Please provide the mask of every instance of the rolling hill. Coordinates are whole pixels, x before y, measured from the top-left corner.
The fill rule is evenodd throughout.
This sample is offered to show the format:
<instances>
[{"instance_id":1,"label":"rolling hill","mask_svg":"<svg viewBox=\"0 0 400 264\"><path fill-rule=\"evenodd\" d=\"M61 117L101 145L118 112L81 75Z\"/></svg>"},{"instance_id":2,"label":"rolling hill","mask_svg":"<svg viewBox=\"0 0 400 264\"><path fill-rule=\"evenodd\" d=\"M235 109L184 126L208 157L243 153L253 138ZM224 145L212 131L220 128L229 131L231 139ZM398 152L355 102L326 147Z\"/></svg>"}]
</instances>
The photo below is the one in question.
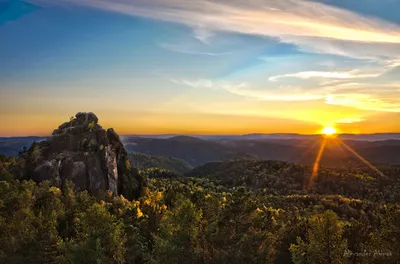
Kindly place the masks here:
<instances>
[{"instance_id":1,"label":"rolling hill","mask_svg":"<svg viewBox=\"0 0 400 264\"><path fill-rule=\"evenodd\" d=\"M146 154L136 153L130 153L128 157L130 161L132 166L140 170L154 168L158 168L168 170L178 175L181 175L185 173L190 171L193 167L183 160L171 157L155 156L151 156Z\"/></svg>"},{"instance_id":2,"label":"rolling hill","mask_svg":"<svg viewBox=\"0 0 400 264\"><path fill-rule=\"evenodd\" d=\"M226 141L224 140L204 140L197 138L180 136L166 139L132 138L124 143L129 152L144 153L150 155L173 157L184 160L192 166L198 166L208 162L219 161L225 161L241 155L250 155L260 159L277 160L297 163L302 164L313 164L316 158L323 140L321 137L313 139L249 140ZM367 141L347 140L342 141L353 150L373 164L400 164L400 156L396 153L400 153L400 140L375 141L371 142ZM328 139L321 161L322 165L339 167L342 166L346 167L361 163L359 159L343 145L332 139Z\"/></svg>"}]
</instances>

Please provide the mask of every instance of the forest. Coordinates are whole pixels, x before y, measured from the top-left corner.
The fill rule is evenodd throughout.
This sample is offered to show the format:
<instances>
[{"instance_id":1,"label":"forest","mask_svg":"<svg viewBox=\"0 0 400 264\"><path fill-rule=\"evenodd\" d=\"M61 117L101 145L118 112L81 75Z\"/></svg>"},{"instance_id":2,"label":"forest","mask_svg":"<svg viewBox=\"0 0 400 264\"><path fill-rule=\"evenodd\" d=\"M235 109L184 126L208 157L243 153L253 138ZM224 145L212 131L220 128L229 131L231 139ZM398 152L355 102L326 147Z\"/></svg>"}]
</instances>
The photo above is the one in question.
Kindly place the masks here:
<instances>
[{"instance_id":1,"label":"forest","mask_svg":"<svg viewBox=\"0 0 400 264\"><path fill-rule=\"evenodd\" d=\"M165 169L149 168L139 170L132 165L131 174L141 181L134 200L105 191L94 194L76 191L72 183L67 182L60 188L52 186L46 181L39 184L24 178L21 172L25 159L0 155L0 263L133 263L137 264L146 263L227 263L311 263L400 263L400 167L392 165L379 167L385 176L377 175L367 167L355 167L351 169L322 168L317 178L309 182L312 167L276 161L249 160L208 163L181 176Z\"/></svg>"}]
</instances>

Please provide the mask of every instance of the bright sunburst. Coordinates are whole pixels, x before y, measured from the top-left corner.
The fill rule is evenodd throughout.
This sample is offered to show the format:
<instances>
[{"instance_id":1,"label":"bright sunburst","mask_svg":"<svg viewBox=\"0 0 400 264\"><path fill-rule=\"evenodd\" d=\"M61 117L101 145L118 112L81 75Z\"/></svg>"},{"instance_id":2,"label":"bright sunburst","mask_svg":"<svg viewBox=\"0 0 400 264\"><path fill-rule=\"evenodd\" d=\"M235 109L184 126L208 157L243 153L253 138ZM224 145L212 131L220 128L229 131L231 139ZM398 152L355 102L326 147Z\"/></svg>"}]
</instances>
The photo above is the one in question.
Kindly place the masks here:
<instances>
[{"instance_id":1,"label":"bright sunburst","mask_svg":"<svg viewBox=\"0 0 400 264\"><path fill-rule=\"evenodd\" d=\"M331 136L337 133L336 129L334 127L328 126L329 127L325 127L322 131L322 134L329 136Z\"/></svg>"}]
</instances>

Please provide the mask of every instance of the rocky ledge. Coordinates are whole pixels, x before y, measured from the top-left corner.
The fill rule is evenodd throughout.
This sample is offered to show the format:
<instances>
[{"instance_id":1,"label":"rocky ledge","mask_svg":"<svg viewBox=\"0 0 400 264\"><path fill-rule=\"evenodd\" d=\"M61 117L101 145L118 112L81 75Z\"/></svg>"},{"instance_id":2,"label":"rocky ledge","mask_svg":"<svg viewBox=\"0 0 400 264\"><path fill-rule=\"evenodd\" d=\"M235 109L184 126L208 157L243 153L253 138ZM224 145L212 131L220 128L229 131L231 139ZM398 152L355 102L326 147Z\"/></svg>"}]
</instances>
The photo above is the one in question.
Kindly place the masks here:
<instances>
[{"instance_id":1,"label":"rocky ledge","mask_svg":"<svg viewBox=\"0 0 400 264\"><path fill-rule=\"evenodd\" d=\"M34 143L25 154L28 162L27 164L29 177L37 182L48 180L53 185L60 187L68 180L74 183L76 190L87 190L91 193L95 193L101 190L108 190L115 194L123 194L129 197L136 196L133 192L137 192L140 184L131 171L127 153L117 133L111 128L107 130L103 129L98 123L98 119L96 115L92 113L84 113L80 112L73 118L59 126L47 140L38 143Z\"/></svg>"}]
</instances>

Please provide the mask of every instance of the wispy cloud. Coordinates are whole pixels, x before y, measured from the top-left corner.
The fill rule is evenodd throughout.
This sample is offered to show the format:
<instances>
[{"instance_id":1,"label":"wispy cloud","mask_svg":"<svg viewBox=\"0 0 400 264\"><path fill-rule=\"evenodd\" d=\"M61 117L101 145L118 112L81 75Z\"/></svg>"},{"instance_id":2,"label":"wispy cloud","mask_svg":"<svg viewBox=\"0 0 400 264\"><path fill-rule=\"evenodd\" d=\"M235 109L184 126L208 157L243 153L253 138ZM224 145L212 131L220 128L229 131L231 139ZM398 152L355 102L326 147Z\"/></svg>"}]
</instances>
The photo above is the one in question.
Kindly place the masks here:
<instances>
[{"instance_id":1,"label":"wispy cloud","mask_svg":"<svg viewBox=\"0 0 400 264\"><path fill-rule=\"evenodd\" d=\"M180 45L176 45L168 43L159 43L158 46L164 49L171 51L185 54L196 55L218 56L230 55L232 53L226 52L219 53L213 52L209 52L192 49L191 48Z\"/></svg>"},{"instance_id":2,"label":"wispy cloud","mask_svg":"<svg viewBox=\"0 0 400 264\"><path fill-rule=\"evenodd\" d=\"M331 105L338 105L356 108L363 110L368 110L388 112L400 112L400 99L396 94L397 92L387 87L378 85L373 89L369 89L370 84L353 83L353 85L341 84L334 86L317 89L311 89L303 88L298 86L282 85L277 88L254 89L248 84L244 82L238 83L233 83L225 81L215 81L207 79L188 80L186 79L175 79L171 78L170 81L180 85L184 85L196 88L218 89L223 90L235 95L247 97L259 100L274 101L299 101L322 100ZM350 122L350 119L346 120L341 120L342 123Z\"/></svg>"},{"instance_id":3,"label":"wispy cloud","mask_svg":"<svg viewBox=\"0 0 400 264\"><path fill-rule=\"evenodd\" d=\"M194 29L194 33L193 37L197 39L201 42L205 44L210 45L210 41L211 39L214 35L214 33L207 29L203 27L199 27Z\"/></svg>"},{"instance_id":4,"label":"wispy cloud","mask_svg":"<svg viewBox=\"0 0 400 264\"><path fill-rule=\"evenodd\" d=\"M121 0L28 0L32 2L48 4L67 3L86 6L123 14L182 24L193 29L195 38L206 44L220 31L277 38L280 42L295 44L299 50L308 52L339 55L374 63L374 69L305 69L304 71L286 72L269 78L273 81L281 80L285 78L321 79L321 84L310 89L280 85L263 89L255 89L246 83L232 84L203 79L197 80L173 79L180 84L200 88L222 89L236 95L265 100L324 100L327 104L348 106L360 109L400 112L399 87L386 87L384 81L378 84L362 83L363 79L380 78L389 71L400 66L400 25L374 17L363 15L347 10L321 3L303 0L254 0L250 1L228 0ZM162 44L160 46L171 51L198 55L219 56L224 54L191 50L178 45ZM360 84L354 83L355 78ZM340 82L346 80L350 83Z\"/></svg>"},{"instance_id":5,"label":"wispy cloud","mask_svg":"<svg viewBox=\"0 0 400 264\"><path fill-rule=\"evenodd\" d=\"M280 79L287 78L299 78L301 79L320 78L345 79L360 78L369 78L376 77L380 76L381 73L364 73L358 70L351 70L353 71L341 72L337 72L315 71L310 71L287 74L273 76L268 79L271 81L276 81Z\"/></svg>"},{"instance_id":6,"label":"wispy cloud","mask_svg":"<svg viewBox=\"0 0 400 264\"><path fill-rule=\"evenodd\" d=\"M200 79L192 81L184 79L178 80L179 79L170 78L171 82L178 84L181 84L197 88L215 88L215 84L210 80L206 79Z\"/></svg>"},{"instance_id":7,"label":"wispy cloud","mask_svg":"<svg viewBox=\"0 0 400 264\"><path fill-rule=\"evenodd\" d=\"M367 47L366 53L375 53L376 49L382 50L387 49L398 50L400 41L400 26L377 18L364 16L347 10L316 2L301 0L269 0L265 1L257 0L246 2L222 0L217 1L201 0L184 1L179 0L53 0L29 0L38 3L63 3L67 2L135 16L140 16L160 20L184 24L195 29L197 38L205 42L210 38L209 31L225 31L279 38L283 42L293 43L301 48L309 51L352 56L368 57L359 47L355 48L352 43L362 44ZM394 57L393 53L387 55Z\"/></svg>"},{"instance_id":8,"label":"wispy cloud","mask_svg":"<svg viewBox=\"0 0 400 264\"><path fill-rule=\"evenodd\" d=\"M336 121L336 123L343 124L347 124L358 123L366 120L363 118L355 118L351 117L349 118L343 118Z\"/></svg>"},{"instance_id":9,"label":"wispy cloud","mask_svg":"<svg viewBox=\"0 0 400 264\"><path fill-rule=\"evenodd\" d=\"M251 88L247 83L243 82L237 83L233 83L226 81L214 81L207 79L188 80L186 79L177 79L171 78L170 81L177 84L184 85L196 88L204 88L218 90L224 90L232 94L240 96L247 97L259 100L278 101L301 101L323 99L323 95L316 91L304 91L301 87L293 86L280 86L279 90L271 89L270 90L266 89L260 90Z\"/></svg>"},{"instance_id":10,"label":"wispy cloud","mask_svg":"<svg viewBox=\"0 0 400 264\"><path fill-rule=\"evenodd\" d=\"M358 93L345 93L343 94L328 94L325 98L326 104L347 106L365 110L381 111L390 112L400 112L400 99L394 99L391 95L389 97L373 93L366 94Z\"/></svg>"},{"instance_id":11,"label":"wispy cloud","mask_svg":"<svg viewBox=\"0 0 400 264\"><path fill-rule=\"evenodd\" d=\"M391 112L400 112L400 101L399 92L395 88L397 84L396 83L392 84L379 83L375 84L367 83L345 83L326 87L323 89L327 92L325 96L325 102L328 104L346 106L364 110Z\"/></svg>"}]
</instances>

